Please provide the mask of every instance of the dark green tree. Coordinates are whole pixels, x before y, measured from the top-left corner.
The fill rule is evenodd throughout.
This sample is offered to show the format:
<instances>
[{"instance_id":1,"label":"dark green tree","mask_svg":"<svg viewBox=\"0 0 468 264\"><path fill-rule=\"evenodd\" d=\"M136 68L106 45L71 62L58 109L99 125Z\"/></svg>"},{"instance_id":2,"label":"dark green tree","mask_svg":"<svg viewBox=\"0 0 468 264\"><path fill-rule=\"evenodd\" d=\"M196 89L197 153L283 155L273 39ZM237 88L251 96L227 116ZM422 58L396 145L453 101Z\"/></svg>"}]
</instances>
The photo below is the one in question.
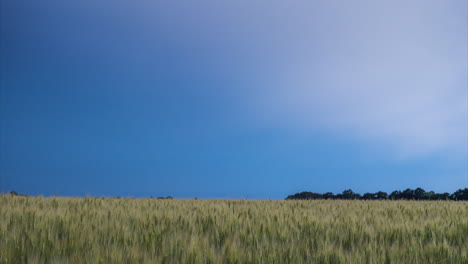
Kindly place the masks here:
<instances>
[{"instance_id":1,"label":"dark green tree","mask_svg":"<svg viewBox=\"0 0 468 264\"><path fill-rule=\"evenodd\" d=\"M380 191L375 194L375 199L382 200L384 200L388 198L388 194L386 192Z\"/></svg>"},{"instance_id":2,"label":"dark green tree","mask_svg":"<svg viewBox=\"0 0 468 264\"><path fill-rule=\"evenodd\" d=\"M414 193L414 199L418 200L422 200L424 198L424 194L426 193L424 189L418 187L418 188L414 190L413 195Z\"/></svg>"},{"instance_id":3,"label":"dark green tree","mask_svg":"<svg viewBox=\"0 0 468 264\"><path fill-rule=\"evenodd\" d=\"M460 189L455 192L449 197L453 200L459 201L462 200L468 200L468 188L464 188L466 189Z\"/></svg>"},{"instance_id":4,"label":"dark green tree","mask_svg":"<svg viewBox=\"0 0 468 264\"><path fill-rule=\"evenodd\" d=\"M346 190L344 190L342 194L342 199L353 200L353 199L357 199L361 198L361 195L357 193L355 193L350 189Z\"/></svg>"},{"instance_id":5,"label":"dark green tree","mask_svg":"<svg viewBox=\"0 0 468 264\"><path fill-rule=\"evenodd\" d=\"M401 191L396 191L398 190L394 191L390 194L389 198L393 200L397 200L402 199L402 196Z\"/></svg>"},{"instance_id":6,"label":"dark green tree","mask_svg":"<svg viewBox=\"0 0 468 264\"><path fill-rule=\"evenodd\" d=\"M413 190L409 188L405 190L401 193L401 196L402 198L407 200L411 200L415 199L415 195L414 190Z\"/></svg>"}]
</instances>

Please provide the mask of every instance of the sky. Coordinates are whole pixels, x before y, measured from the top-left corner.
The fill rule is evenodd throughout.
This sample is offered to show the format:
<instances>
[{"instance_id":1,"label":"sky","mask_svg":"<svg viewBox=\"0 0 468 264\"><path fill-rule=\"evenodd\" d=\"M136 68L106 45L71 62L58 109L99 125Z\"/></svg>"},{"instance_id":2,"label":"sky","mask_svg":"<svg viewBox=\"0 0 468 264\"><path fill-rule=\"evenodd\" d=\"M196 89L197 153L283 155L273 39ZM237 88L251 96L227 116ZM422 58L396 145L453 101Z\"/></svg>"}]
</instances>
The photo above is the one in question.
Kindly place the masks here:
<instances>
[{"instance_id":1,"label":"sky","mask_svg":"<svg viewBox=\"0 0 468 264\"><path fill-rule=\"evenodd\" d=\"M468 185L468 2L456 0L384 0L250 1L180 0L176 1L148 0L81 0L1 0L0 192L14 191L31 195L148 197L280 199L301 191L329 192L339 193L350 188L356 192L392 191L418 187L439 192L453 192Z\"/></svg>"}]
</instances>

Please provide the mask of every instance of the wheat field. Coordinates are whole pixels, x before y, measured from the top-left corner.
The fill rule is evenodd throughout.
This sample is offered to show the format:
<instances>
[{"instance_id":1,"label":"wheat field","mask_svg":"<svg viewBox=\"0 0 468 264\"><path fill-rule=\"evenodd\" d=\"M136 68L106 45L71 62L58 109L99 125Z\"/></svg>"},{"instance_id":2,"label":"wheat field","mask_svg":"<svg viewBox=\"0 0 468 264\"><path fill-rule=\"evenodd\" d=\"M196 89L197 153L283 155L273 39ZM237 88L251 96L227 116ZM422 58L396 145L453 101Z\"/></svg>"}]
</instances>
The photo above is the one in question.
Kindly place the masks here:
<instances>
[{"instance_id":1,"label":"wheat field","mask_svg":"<svg viewBox=\"0 0 468 264\"><path fill-rule=\"evenodd\" d=\"M91 198L27 197L0 195L0 263L464 263L468 263L468 202L438 201L342 201L338 200L294 201L250 200L169 200L120 198Z\"/></svg>"}]
</instances>

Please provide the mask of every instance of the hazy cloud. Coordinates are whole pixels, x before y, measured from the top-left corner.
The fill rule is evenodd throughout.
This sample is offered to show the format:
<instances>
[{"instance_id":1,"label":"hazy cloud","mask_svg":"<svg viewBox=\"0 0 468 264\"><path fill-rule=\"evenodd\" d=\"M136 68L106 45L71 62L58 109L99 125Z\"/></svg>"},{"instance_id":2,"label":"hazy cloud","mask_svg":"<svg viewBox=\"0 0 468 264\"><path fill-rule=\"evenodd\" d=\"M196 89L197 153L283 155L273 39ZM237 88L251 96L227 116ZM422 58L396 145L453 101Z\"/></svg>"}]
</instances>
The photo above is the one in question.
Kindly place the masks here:
<instances>
[{"instance_id":1,"label":"hazy cloud","mask_svg":"<svg viewBox=\"0 0 468 264\"><path fill-rule=\"evenodd\" d=\"M287 10L290 25L286 26L296 32L273 30L274 34L284 37L285 43L270 55L278 58L265 87L256 91L259 105L264 117L274 122L279 122L300 130L326 130L348 136L375 141L392 148L398 156L403 157L429 153L443 150L453 152L466 151L468 114L467 97L467 13L466 2L454 1L371 1L331 2L335 3L321 7L317 16L303 11L313 7L297 6L297 10Z\"/></svg>"},{"instance_id":2,"label":"hazy cloud","mask_svg":"<svg viewBox=\"0 0 468 264\"><path fill-rule=\"evenodd\" d=\"M444 1L400 0L372 1L368 0L346 1L342 0L322 1L214 1L206 0L185 2L143 1L116 10L125 10L132 23L119 26L129 32L137 45L141 45L145 53L141 57L151 55L151 48L163 45L176 46L178 58L204 74L203 67L212 67L204 72L208 75L222 74L237 82L240 96L239 104L246 105L250 114L261 122L270 122L304 133L318 130L371 141L391 147L398 156L410 156L441 151L466 152L467 136L467 55L467 2L455 0Z\"/></svg>"}]
</instances>

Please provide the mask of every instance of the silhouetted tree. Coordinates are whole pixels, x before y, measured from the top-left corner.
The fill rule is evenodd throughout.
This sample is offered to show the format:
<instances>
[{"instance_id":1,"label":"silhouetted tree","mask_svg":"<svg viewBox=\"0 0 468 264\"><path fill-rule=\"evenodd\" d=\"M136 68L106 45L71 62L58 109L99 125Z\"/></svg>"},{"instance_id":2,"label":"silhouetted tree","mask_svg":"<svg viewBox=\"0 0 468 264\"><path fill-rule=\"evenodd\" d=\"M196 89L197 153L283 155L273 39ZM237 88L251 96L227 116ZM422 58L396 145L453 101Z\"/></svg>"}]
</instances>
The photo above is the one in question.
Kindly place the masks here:
<instances>
[{"instance_id":1,"label":"silhouetted tree","mask_svg":"<svg viewBox=\"0 0 468 264\"><path fill-rule=\"evenodd\" d=\"M347 189L349 190L344 190L342 193L343 200L344 199L351 199L354 193L351 189Z\"/></svg>"},{"instance_id":2,"label":"silhouetted tree","mask_svg":"<svg viewBox=\"0 0 468 264\"><path fill-rule=\"evenodd\" d=\"M298 194L288 196L286 199L295 199L310 200L319 199L323 199L323 198L322 194L310 192L303 192L299 193L296 193Z\"/></svg>"},{"instance_id":3,"label":"silhouetted tree","mask_svg":"<svg viewBox=\"0 0 468 264\"><path fill-rule=\"evenodd\" d=\"M468 200L468 188L464 188L466 189L460 189L453 193L450 197L453 200Z\"/></svg>"},{"instance_id":4,"label":"silhouetted tree","mask_svg":"<svg viewBox=\"0 0 468 264\"><path fill-rule=\"evenodd\" d=\"M414 199L418 200L422 200L424 198L424 194L426 193L424 189L420 188L416 188L418 189L415 189L413 193L414 195Z\"/></svg>"},{"instance_id":5,"label":"silhouetted tree","mask_svg":"<svg viewBox=\"0 0 468 264\"><path fill-rule=\"evenodd\" d=\"M344 190L342 194L342 199L352 200L353 199L358 199L362 196L360 194L356 193L355 193L350 189L346 190Z\"/></svg>"},{"instance_id":6,"label":"silhouetted tree","mask_svg":"<svg viewBox=\"0 0 468 264\"><path fill-rule=\"evenodd\" d=\"M403 199L412 200L415 198L414 190L413 190L409 188L405 190L401 193L401 196Z\"/></svg>"},{"instance_id":7,"label":"silhouetted tree","mask_svg":"<svg viewBox=\"0 0 468 264\"><path fill-rule=\"evenodd\" d=\"M436 193L433 191L428 191L430 192L426 192L423 194L421 199L424 200L437 200Z\"/></svg>"},{"instance_id":8,"label":"silhouetted tree","mask_svg":"<svg viewBox=\"0 0 468 264\"><path fill-rule=\"evenodd\" d=\"M293 195L289 195L286 199L348 199L376 200L374 199L383 200L387 199L396 200L404 199L409 200L468 200L468 188L458 190L452 194L446 193L436 193L433 191L426 192L423 188L417 188L413 190L409 188L403 191L395 190L389 196L386 192L380 191L376 193L366 193L362 196L358 193L354 193L351 189L345 190L340 194L334 195L331 191L323 194L310 192L305 192L297 193Z\"/></svg>"},{"instance_id":9,"label":"silhouetted tree","mask_svg":"<svg viewBox=\"0 0 468 264\"><path fill-rule=\"evenodd\" d=\"M17 193L16 191L12 190L9 194L13 196L15 196L28 197L28 195Z\"/></svg>"},{"instance_id":10,"label":"silhouetted tree","mask_svg":"<svg viewBox=\"0 0 468 264\"><path fill-rule=\"evenodd\" d=\"M396 191L398 190L394 191L390 194L389 198L393 200L397 200L401 199L401 191Z\"/></svg>"},{"instance_id":11,"label":"silhouetted tree","mask_svg":"<svg viewBox=\"0 0 468 264\"><path fill-rule=\"evenodd\" d=\"M375 194L371 193L365 193L362 197L363 200L371 200L375 199Z\"/></svg>"},{"instance_id":12,"label":"silhouetted tree","mask_svg":"<svg viewBox=\"0 0 468 264\"><path fill-rule=\"evenodd\" d=\"M446 192L445 193L439 194L435 194L435 197L437 197L433 200L448 200L450 198L450 194Z\"/></svg>"},{"instance_id":13,"label":"silhouetted tree","mask_svg":"<svg viewBox=\"0 0 468 264\"><path fill-rule=\"evenodd\" d=\"M384 200L388 198L388 194L386 192L380 191L375 194L375 199L382 200Z\"/></svg>"}]
</instances>

